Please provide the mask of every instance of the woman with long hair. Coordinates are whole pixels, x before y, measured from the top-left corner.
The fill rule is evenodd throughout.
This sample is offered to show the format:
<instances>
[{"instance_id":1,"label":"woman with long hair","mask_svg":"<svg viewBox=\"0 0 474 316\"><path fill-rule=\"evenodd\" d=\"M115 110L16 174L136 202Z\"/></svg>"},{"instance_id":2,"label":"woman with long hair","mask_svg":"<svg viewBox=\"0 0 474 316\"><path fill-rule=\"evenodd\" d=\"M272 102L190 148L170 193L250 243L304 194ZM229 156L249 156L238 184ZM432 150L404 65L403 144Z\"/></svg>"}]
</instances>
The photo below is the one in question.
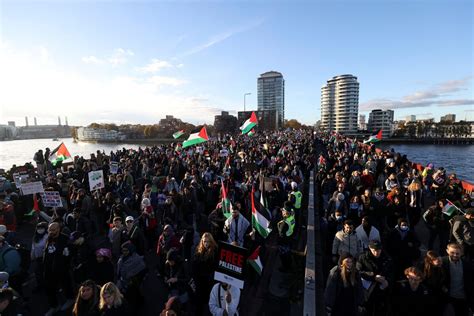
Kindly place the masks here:
<instances>
[{"instance_id":1,"label":"woman with long hair","mask_svg":"<svg viewBox=\"0 0 474 316\"><path fill-rule=\"evenodd\" d=\"M325 296L326 310L333 316L341 315L352 316L359 315L359 307L363 302L363 289L361 283L361 279L355 265L355 260L353 256L348 253L343 253L340 257L339 264L332 268L329 274L326 287Z\"/></svg>"},{"instance_id":2,"label":"woman with long hair","mask_svg":"<svg viewBox=\"0 0 474 316\"><path fill-rule=\"evenodd\" d=\"M405 192L406 197L407 213L410 224L410 229L414 230L415 227L419 221L421 217L421 211L424 205L423 201L422 186L421 182L418 180L414 180L408 187L406 193Z\"/></svg>"},{"instance_id":3,"label":"woman with long hair","mask_svg":"<svg viewBox=\"0 0 474 316\"><path fill-rule=\"evenodd\" d=\"M131 316L132 314L129 309L127 304L117 286L113 282L109 282L102 286L100 293L100 299L99 308L102 316Z\"/></svg>"},{"instance_id":4,"label":"woman with long hair","mask_svg":"<svg viewBox=\"0 0 474 316\"><path fill-rule=\"evenodd\" d=\"M434 304L433 309L434 315L442 315L444 310L444 306L446 301L446 295L448 291L445 285L446 276L442 266L442 261L440 256L434 251L431 250L426 253L423 263L424 285L429 289L433 299Z\"/></svg>"},{"instance_id":5,"label":"woman with long hair","mask_svg":"<svg viewBox=\"0 0 474 316\"><path fill-rule=\"evenodd\" d=\"M73 307L72 314L74 316L100 316L99 307L99 298L100 288L94 281L90 280L85 280L81 285L78 292L75 303Z\"/></svg>"},{"instance_id":6,"label":"woman with long hair","mask_svg":"<svg viewBox=\"0 0 474 316\"><path fill-rule=\"evenodd\" d=\"M209 315L208 305L209 299L209 295L213 286L213 275L215 268L217 253L217 244L212 236L209 232L205 232L202 236L200 241L196 249L196 252L194 256L192 274L196 287L196 315Z\"/></svg>"}]
</instances>

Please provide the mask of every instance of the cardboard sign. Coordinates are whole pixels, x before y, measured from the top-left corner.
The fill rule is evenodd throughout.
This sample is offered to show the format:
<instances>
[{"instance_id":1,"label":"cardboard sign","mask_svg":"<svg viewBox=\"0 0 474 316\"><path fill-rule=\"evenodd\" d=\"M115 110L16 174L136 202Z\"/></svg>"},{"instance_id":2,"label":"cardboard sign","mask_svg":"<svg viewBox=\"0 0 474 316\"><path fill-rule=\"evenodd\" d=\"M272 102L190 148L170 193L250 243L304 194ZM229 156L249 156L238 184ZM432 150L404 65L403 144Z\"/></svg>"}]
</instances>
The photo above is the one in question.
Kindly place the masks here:
<instances>
[{"instance_id":1,"label":"cardboard sign","mask_svg":"<svg viewBox=\"0 0 474 316\"><path fill-rule=\"evenodd\" d=\"M117 174L118 172L118 162L114 161L110 162L110 173L113 174Z\"/></svg>"},{"instance_id":2,"label":"cardboard sign","mask_svg":"<svg viewBox=\"0 0 474 316\"><path fill-rule=\"evenodd\" d=\"M63 206L62 201L60 195L58 191L45 191L42 195L41 197L43 202L43 205L46 207L61 207Z\"/></svg>"},{"instance_id":3,"label":"cardboard sign","mask_svg":"<svg viewBox=\"0 0 474 316\"><path fill-rule=\"evenodd\" d=\"M92 191L104 188L105 186L104 179L103 170L99 170L97 171L92 171L88 173L90 191Z\"/></svg>"},{"instance_id":4,"label":"cardboard sign","mask_svg":"<svg viewBox=\"0 0 474 316\"><path fill-rule=\"evenodd\" d=\"M22 193L23 195L27 195L36 193L40 193L44 192L44 190L43 185L41 181L35 181L37 182L22 183L21 188Z\"/></svg>"},{"instance_id":5,"label":"cardboard sign","mask_svg":"<svg viewBox=\"0 0 474 316\"><path fill-rule=\"evenodd\" d=\"M218 264L214 276L215 280L227 283L237 287L240 289L243 289L244 285L245 268L248 255L247 249L229 244L224 242L219 242L218 255Z\"/></svg>"}]
</instances>

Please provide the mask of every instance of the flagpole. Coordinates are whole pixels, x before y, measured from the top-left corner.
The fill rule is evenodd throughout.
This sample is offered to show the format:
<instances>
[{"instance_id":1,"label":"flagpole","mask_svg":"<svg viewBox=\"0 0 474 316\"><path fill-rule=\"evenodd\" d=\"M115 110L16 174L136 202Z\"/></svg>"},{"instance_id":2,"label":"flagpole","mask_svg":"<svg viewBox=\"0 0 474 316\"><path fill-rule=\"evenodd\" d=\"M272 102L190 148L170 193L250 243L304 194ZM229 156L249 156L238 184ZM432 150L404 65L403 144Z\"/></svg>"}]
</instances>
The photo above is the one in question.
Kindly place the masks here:
<instances>
[{"instance_id":1,"label":"flagpole","mask_svg":"<svg viewBox=\"0 0 474 316\"><path fill-rule=\"evenodd\" d=\"M463 211L452 202L448 199L445 200L454 206L454 207L464 215L467 214Z\"/></svg>"}]
</instances>

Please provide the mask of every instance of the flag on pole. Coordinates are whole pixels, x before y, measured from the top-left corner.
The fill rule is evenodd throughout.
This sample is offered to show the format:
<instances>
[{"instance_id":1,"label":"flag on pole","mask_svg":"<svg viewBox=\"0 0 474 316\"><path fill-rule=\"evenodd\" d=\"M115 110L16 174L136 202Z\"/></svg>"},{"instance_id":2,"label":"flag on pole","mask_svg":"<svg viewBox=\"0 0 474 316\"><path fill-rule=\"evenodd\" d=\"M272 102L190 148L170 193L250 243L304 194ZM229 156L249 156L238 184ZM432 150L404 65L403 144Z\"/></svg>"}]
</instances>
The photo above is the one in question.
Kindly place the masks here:
<instances>
[{"instance_id":1,"label":"flag on pole","mask_svg":"<svg viewBox=\"0 0 474 316\"><path fill-rule=\"evenodd\" d=\"M259 254L260 252L260 246L258 246L252 254L247 259L249 263L256 271L260 276L262 274L263 266L261 262Z\"/></svg>"},{"instance_id":2,"label":"flag on pole","mask_svg":"<svg viewBox=\"0 0 474 316\"><path fill-rule=\"evenodd\" d=\"M172 135L174 139L177 139L182 136L185 132L184 130L180 130L176 132Z\"/></svg>"},{"instance_id":3,"label":"flag on pole","mask_svg":"<svg viewBox=\"0 0 474 316\"><path fill-rule=\"evenodd\" d=\"M227 193L226 189L224 185L224 181L221 181L221 206L223 213L226 218L226 219L231 217L232 209L233 211L232 205L227 195Z\"/></svg>"},{"instance_id":4,"label":"flag on pole","mask_svg":"<svg viewBox=\"0 0 474 316\"><path fill-rule=\"evenodd\" d=\"M377 143L381 141L382 139L382 130L379 130L379 132L377 134L370 136L368 140L364 140L363 144L376 143Z\"/></svg>"},{"instance_id":5,"label":"flag on pole","mask_svg":"<svg viewBox=\"0 0 474 316\"><path fill-rule=\"evenodd\" d=\"M258 124L257 117L255 113L256 112L252 112L251 117L247 120L244 123L240 128L240 129L242 132L242 134L246 134L251 131L253 127L254 127Z\"/></svg>"},{"instance_id":6,"label":"flag on pole","mask_svg":"<svg viewBox=\"0 0 474 316\"><path fill-rule=\"evenodd\" d=\"M270 225L270 221L260 212L256 208L254 199L255 193L254 188L252 188L251 195L252 220L252 227L264 238L268 237L271 231Z\"/></svg>"},{"instance_id":7,"label":"flag on pole","mask_svg":"<svg viewBox=\"0 0 474 316\"><path fill-rule=\"evenodd\" d=\"M56 164L65 160L69 158L71 158L71 156L68 150L64 144L65 143L62 143L50 153L49 161L51 161L52 165L55 166L56 166Z\"/></svg>"},{"instance_id":8,"label":"flag on pole","mask_svg":"<svg viewBox=\"0 0 474 316\"><path fill-rule=\"evenodd\" d=\"M205 126L199 131L201 132L191 134L187 140L183 142L183 146L182 147L183 149L190 146L205 142L209 140Z\"/></svg>"},{"instance_id":9,"label":"flag on pole","mask_svg":"<svg viewBox=\"0 0 474 316\"><path fill-rule=\"evenodd\" d=\"M456 206L451 202L448 199L447 202L445 206L443 207L442 212L448 216L452 216L455 210L456 210Z\"/></svg>"}]
</instances>

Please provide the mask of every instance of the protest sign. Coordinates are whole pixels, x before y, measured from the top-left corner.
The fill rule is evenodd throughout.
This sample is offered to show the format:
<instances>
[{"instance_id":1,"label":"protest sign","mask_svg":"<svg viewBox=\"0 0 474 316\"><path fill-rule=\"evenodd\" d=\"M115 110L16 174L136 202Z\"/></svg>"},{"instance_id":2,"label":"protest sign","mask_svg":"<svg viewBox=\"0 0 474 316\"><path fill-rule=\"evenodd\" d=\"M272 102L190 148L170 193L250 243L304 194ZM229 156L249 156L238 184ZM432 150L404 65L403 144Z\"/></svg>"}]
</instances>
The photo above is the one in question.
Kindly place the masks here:
<instances>
[{"instance_id":1,"label":"protest sign","mask_svg":"<svg viewBox=\"0 0 474 316\"><path fill-rule=\"evenodd\" d=\"M219 155L221 157L227 157L229 154L228 150L225 148L224 148L220 150Z\"/></svg>"},{"instance_id":2,"label":"protest sign","mask_svg":"<svg viewBox=\"0 0 474 316\"><path fill-rule=\"evenodd\" d=\"M110 162L110 173L113 174L117 174L118 172L118 162L114 161Z\"/></svg>"},{"instance_id":3,"label":"protest sign","mask_svg":"<svg viewBox=\"0 0 474 316\"><path fill-rule=\"evenodd\" d=\"M237 287L243 290L244 284L245 268L248 255L247 249L229 244L224 242L219 242L218 255L218 264L214 276L215 280L227 283Z\"/></svg>"},{"instance_id":4,"label":"protest sign","mask_svg":"<svg viewBox=\"0 0 474 316\"><path fill-rule=\"evenodd\" d=\"M43 203L44 206L47 207L61 207L63 206L62 201L60 195L58 191L45 191L41 196Z\"/></svg>"},{"instance_id":5,"label":"protest sign","mask_svg":"<svg viewBox=\"0 0 474 316\"><path fill-rule=\"evenodd\" d=\"M103 188L105 187L103 171L101 170L97 170L99 171L93 171L89 172L88 176L89 180L90 191L92 191Z\"/></svg>"},{"instance_id":6,"label":"protest sign","mask_svg":"<svg viewBox=\"0 0 474 316\"><path fill-rule=\"evenodd\" d=\"M27 195L31 194L44 192L44 190L43 185L41 181L35 181L37 182L22 183L21 188L22 193L23 195Z\"/></svg>"}]
</instances>

